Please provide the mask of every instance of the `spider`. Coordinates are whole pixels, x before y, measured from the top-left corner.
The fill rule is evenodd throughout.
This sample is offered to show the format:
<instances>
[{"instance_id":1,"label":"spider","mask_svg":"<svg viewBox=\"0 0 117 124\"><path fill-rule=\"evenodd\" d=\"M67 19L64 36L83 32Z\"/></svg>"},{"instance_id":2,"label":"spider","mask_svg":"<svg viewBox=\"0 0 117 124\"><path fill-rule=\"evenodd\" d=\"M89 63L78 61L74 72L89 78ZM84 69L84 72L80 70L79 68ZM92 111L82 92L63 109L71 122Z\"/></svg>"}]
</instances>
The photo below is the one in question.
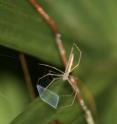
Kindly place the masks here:
<instances>
[{"instance_id":1,"label":"spider","mask_svg":"<svg viewBox=\"0 0 117 124\"><path fill-rule=\"evenodd\" d=\"M52 106L52 107L57 108L59 100L59 96L55 93L47 89L54 83L52 82L54 82L59 79L62 79L63 81L67 81L73 89L75 92L75 94L71 104L63 107L68 107L73 105L74 102L78 92L79 92L77 85L72 83L71 80L73 79L71 75L70 74L71 72L79 66L81 58L81 54L82 56L80 48L74 43L71 49L67 65L65 69L65 72L55 67L49 65L43 64L39 64L47 67L49 67L56 70L56 71L60 73L58 74L57 74L50 72L39 79L38 82L40 82L40 80L48 76L56 76L56 78L53 78L53 79L46 88L42 87L41 85L37 84L37 88L41 99L45 102ZM72 65L73 67L74 58L74 47L76 48L79 53L79 58L77 63L73 68Z\"/></svg>"}]
</instances>

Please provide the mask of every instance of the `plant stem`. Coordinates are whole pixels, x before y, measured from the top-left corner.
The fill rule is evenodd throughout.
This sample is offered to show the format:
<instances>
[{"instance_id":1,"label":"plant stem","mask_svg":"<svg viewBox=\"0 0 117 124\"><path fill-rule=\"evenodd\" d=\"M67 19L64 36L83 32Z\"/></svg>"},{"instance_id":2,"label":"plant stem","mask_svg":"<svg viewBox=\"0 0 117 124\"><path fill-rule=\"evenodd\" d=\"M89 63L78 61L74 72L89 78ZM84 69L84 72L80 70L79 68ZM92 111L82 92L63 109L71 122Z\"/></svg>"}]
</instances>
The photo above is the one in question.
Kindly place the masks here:
<instances>
[{"instance_id":1,"label":"plant stem","mask_svg":"<svg viewBox=\"0 0 117 124\"><path fill-rule=\"evenodd\" d=\"M41 16L51 29L55 37L55 39L57 46L58 47L62 62L66 68L67 62L66 52L62 42L61 35L61 33L60 33L56 23L55 22L44 10L39 3L38 4L36 0L30 0L31 4L33 5L36 10ZM76 98L77 98L77 100L79 103L83 111L84 111L85 117L87 124L95 124L91 111L89 110L83 98L80 93L80 89L78 88L79 91ZM72 85L77 84L77 82L73 76L72 77L71 79L70 77L71 82L74 84Z\"/></svg>"},{"instance_id":2,"label":"plant stem","mask_svg":"<svg viewBox=\"0 0 117 124\"><path fill-rule=\"evenodd\" d=\"M34 100L36 96L33 89L31 78L28 68L27 64L26 59L23 53L20 53L19 56L20 61L24 75L25 80L26 82L27 88L31 98L31 100Z\"/></svg>"},{"instance_id":3,"label":"plant stem","mask_svg":"<svg viewBox=\"0 0 117 124\"><path fill-rule=\"evenodd\" d=\"M60 122L61 121L55 120L50 123L48 124L64 124Z\"/></svg>"}]
</instances>

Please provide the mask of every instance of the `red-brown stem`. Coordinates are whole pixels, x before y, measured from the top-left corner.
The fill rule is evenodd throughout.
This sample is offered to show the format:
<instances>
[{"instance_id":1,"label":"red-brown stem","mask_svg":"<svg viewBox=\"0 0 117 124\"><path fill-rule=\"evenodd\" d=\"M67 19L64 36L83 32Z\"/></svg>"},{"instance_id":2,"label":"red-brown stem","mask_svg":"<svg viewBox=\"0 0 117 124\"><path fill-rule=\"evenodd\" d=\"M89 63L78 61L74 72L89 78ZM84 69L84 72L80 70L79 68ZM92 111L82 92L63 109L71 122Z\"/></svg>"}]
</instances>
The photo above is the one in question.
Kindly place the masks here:
<instances>
[{"instance_id":1,"label":"red-brown stem","mask_svg":"<svg viewBox=\"0 0 117 124\"><path fill-rule=\"evenodd\" d=\"M30 0L30 1L36 10L41 16L47 24L48 24L55 36L56 43L60 53L61 58L65 67L66 67L67 63L66 51L65 50L62 42L61 35L61 34L58 29L57 25L53 19L46 13L39 3L38 4L36 0ZM77 102L78 100L81 107L85 114L85 118L88 124L94 124L93 117L90 111L85 103L83 98L80 94L80 91L78 87L77 87L79 91L78 90L77 98ZM72 76L71 77L70 79L74 86L75 85L76 87L77 82Z\"/></svg>"},{"instance_id":2,"label":"red-brown stem","mask_svg":"<svg viewBox=\"0 0 117 124\"><path fill-rule=\"evenodd\" d=\"M29 93L32 100L35 99L36 96L33 89L31 78L28 68L27 64L26 59L23 53L20 53L19 56L20 61L24 75L27 87Z\"/></svg>"},{"instance_id":3,"label":"red-brown stem","mask_svg":"<svg viewBox=\"0 0 117 124\"><path fill-rule=\"evenodd\" d=\"M55 36L57 45L59 49L60 53L60 55L65 66L67 65L67 60L65 50L63 44L61 40L61 35L57 26L57 25L53 19L49 16L48 15L44 10L39 3L38 4L36 0L30 0L30 1L35 8L36 10L41 16L47 24L48 24L52 31Z\"/></svg>"},{"instance_id":4,"label":"red-brown stem","mask_svg":"<svg viewBox=\"0 0 117 124\"><path fill-rule=\"evenodd\" d=\"M61 121L55 120L49 123L50 124L64 124L60 122Z\"/></svg>"},{"instance_id":5,"label":"red-brown stem","mask_svg":"<svg viewBox=\"0 0 117 124\"><path fill-rule=\"evenodd\" d=\"M47 24L48 22L48 24L53 31L54 33L58 33L59 31L58 32L58 27L56 25L54 20L50 18L46 12L44 10L39 3L38 4L36 0L30 0L32 4L35 8L37 11L46 22Z\"/></svg>"}]
</instances>

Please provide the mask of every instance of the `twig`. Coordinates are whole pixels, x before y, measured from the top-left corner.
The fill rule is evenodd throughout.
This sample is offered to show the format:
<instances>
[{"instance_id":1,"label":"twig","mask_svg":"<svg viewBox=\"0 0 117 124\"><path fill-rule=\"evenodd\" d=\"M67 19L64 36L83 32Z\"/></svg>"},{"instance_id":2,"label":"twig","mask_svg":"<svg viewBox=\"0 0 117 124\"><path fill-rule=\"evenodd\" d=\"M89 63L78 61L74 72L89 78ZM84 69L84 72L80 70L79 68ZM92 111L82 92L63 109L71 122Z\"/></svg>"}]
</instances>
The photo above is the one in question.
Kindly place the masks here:
<instances>
[{"instance_id":1,"label":"twig","mask_svg":"<svg viewBox=\"0 0 117 124\"><path fill-rule=\"evenodd\" d=\"M26 59L23 53L21 53L20 52L19 57L21 64L24 75L27 87L29 93L32 100L35 99L36 96L33 89L31 78L28 68L27 64Z\"/></svg>"},{"instance_id":2,"label":"twig","mask_svg":"<svg viewBox=\"0 0 117 124\"><path fill-rule=\"evenodd\" d=\"M48 24L55 36L55 40L59 50L61 58L65 67L66 67L67 63L66 51L65 50L62 42L61 35L61 34L58 29L57 25L53 19L46 13L39 3L38 4L36 0L30 0L31 4L33 5L36 10L41 16L47 24ZM95 124L91 111L89 110L83 98L80 93L80 89L78 88L79 91L77 95L77 102L78 100L81 107L85 114L85 117L87 124ZM71 76L70 79L73 84L73 85L77 85L77 82L73 76Z\"/></svg>"},{"instance_id":3,"label":"twig","mask_svg":"<svg viewBox=\"0 0 117 124\"><path fill-rule=\"evenodd\" d=\"M55 120L49 123L50 124L64 124L60 122L61 121Z\"/></svg>"},{"instance_id":4,"label":"twig","mask_svg":"<svg viewBox=\"0 0 117 124\"><path fill-rule=\"evenodd\" d=\"M36 2L36 0L30 0L30 1L35 8L36 10L46 22L48 24L52 31L55 36L56 42L60 52L60 55L65 66L67 65L67 60L65 50L63 44L62 45L61 35L57 26L55 22L44 10L39 3Z\"/></svg>"}]
</instances>

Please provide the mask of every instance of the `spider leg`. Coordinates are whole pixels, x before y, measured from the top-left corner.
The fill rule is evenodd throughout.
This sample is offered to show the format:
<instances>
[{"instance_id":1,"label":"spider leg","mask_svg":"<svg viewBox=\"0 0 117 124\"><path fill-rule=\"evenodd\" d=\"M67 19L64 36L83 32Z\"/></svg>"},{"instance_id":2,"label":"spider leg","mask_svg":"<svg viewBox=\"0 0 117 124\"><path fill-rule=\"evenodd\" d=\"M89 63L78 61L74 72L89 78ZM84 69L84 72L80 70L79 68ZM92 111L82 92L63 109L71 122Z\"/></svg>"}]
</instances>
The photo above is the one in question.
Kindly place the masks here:
<instances>
[{"instance_id":1,"label":"spider leg","mask_svg":"<svg viewBox=\"0 0 117 124\"><path fill-rule=\"evenodd\" d=\"M77 63L71 70L71 72L77 67L79 66L81 59L82 53L79 47L78 47L74 42L73 47L74 45L79 53L79 58Z\"/></svg>"},{"instance_id":2,"label":"spider leg","mask_svg":"<svg viewBox=\"0 0 117 124\"><path fill-rule=\"evenodd\" d=\"M61 75L60 77L54 78L45 89L45 90L49 88L53 83L55 81L61 78Z\"/></svg>"},{"instance_id":3,"label":"spider leg","mask_svg":"<svg viewBox=\"0 0 117 124\"><path fill-rule=\"evenodd\" d=\"M51 72L48 73L40 78L39 78L37 82L39 83L40 80L48 76L54 76L59 77L63 75L59 74L49 73Z\"/></svg>"},{"instance_id":4,"label":"spider leg","mask_svg":"<svg viewBox=\"0 0 117 124\"><path fill-rule=\"evenodd\" d=\"M73 105L77 95L77 91L76 91L73 99L71 104L64 106L59 107L61 108L67 108L72 106Z\"/></svg>"},{"instance_id":5,"label":"spider leg","mask_svg":"<svg viewBox=\"0 0 117 124\"><path fill-rule=\"evenodd\" d=\"M65 73L63 71L57 68L50 65L44 64L38 64L40 65L51 68L61 73Z\"/></svg>"}]
</instances>

